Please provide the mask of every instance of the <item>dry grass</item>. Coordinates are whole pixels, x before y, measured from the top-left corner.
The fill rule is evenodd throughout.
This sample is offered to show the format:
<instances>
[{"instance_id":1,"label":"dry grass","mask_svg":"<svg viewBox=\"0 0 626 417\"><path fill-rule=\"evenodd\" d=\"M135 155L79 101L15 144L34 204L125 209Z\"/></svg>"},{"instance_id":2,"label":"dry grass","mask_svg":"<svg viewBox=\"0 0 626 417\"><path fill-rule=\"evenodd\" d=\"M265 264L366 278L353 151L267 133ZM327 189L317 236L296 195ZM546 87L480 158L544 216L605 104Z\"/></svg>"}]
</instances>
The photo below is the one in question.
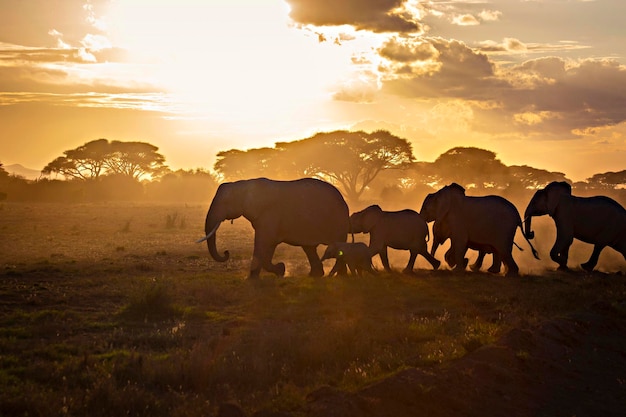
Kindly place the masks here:
<instances>
[{"instance_id":1,"label":"dry grass","mask_svg":"<svg viewBox=\"0 0 626 417\"><path fill-rule=\"evenodd\" d=\"M511 328L527 326L586 307L599 300L616 303L626 300L626 281L622 273L555 273L550 265L525 260L530 251L520 253L523 277L514 280L482 273L432 272L426 263L419 263L415 276L382 273L362 278L309 279L306 259L301 249L280 245L275 257L287 263L287 278L279 279L266 273L256 283L245 280L251 254L253 232L245 219L223 224L218 233L218 248L231 251L231 260L223 265L209 260L205 246L193 243L202 233L206 206L121 204L89 205L45 205L3 204L0 215L0 415L36 415L109 416L130 415L168 416L211 415L222 401L237 402L249 411L267 407L289 411L304 403L307 394L323 384L353 390L408 367L439 367L495 340ZM400 270L405 262L404 253L395 253L391 264Z\"/></svg>"}]
</instances>

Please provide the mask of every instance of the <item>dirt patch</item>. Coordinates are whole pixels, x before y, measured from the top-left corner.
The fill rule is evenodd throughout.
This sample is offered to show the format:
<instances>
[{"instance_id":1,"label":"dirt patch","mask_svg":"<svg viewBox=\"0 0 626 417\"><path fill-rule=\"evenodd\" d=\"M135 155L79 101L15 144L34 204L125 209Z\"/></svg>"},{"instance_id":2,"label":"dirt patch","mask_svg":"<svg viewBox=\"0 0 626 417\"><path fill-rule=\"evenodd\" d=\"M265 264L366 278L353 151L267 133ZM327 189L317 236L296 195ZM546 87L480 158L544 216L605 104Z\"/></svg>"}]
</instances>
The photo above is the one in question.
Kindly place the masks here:
<instances>
[{"instance_id":1,"label":"dirt patch","mask_svg":"<svg viewBox=\"0 0 626 417\"><path fill-rule=\"evenodd\" d=\"M302 414L311 417L336 417L359 416L365 417L440 416L609 416L626 415L626 305L613 305L598 303L589 311L550 321L528 330L512 330L494 344L482 347L444 368L408 369L355 393L347 393L326 387L312 393Z\"/></svg>"}]
</instances>

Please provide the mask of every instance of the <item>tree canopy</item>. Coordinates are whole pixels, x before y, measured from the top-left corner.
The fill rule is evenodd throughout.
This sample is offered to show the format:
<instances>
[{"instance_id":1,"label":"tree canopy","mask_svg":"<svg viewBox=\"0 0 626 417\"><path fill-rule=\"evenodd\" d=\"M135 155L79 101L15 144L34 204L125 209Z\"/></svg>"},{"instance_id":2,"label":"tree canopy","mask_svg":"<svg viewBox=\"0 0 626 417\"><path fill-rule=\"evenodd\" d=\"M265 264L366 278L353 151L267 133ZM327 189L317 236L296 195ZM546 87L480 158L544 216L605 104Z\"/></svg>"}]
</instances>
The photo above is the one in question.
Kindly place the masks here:
<instances>
[{"instance_id":1,"label":"tree canopy","mask_svg":"<svg viewBox=\"0 0 626 417\"><path fill-rule=\"evenodd\" d=\"M521 188L528 189L536 189L541 188L554 181L567 181L566 174L559 172L553 172L542 169L535 168L525 165L521 166L512 166L508 167L509 174L512 180L513 180L519 184Z\"/></svg>"},{"instance_id":2,"label":"tree canopy","mask_svg":"<svg viewBox=\"0 0 626 417\"><path fill-rule=\"evenodd\" d=\"M496 188L506 182L508 175L508 169L496 156L494 152L488 150L472 147L456 147L447 151L438 157L433 163L433 167L443 185L455 182L470 188L484 189L487 188Z\"/></svg>"},{"instance_id":3,"label":"tree canopy","mask_svg":"<svg viewBox=\"0 0 626 417\"><path fill-rule=\"evenodd\" d=\"M220 174L226 180L233 180L245 178L266 177L280 177L278 170L280 168L276 162L277 155L279 151L273 148L259 148L245 151L234 149L226 151L222 151L217 154L214 170Z\"/></svg>"},{"instance_id":4,"label":"tree canopy","mask_svg":"<svg viewBox=\"0 0 626 417\"><path fill-rule=\"evenodd\" d=\"M164 156L158 153L158 147L144 142L133 142L111 141L104 139L98 139L86 143L74 149L64 151L62 156L58 157L44 167L42 173L46 175L57 173L67 178L82 179L96 179L105 174L122 174L138 180L145 176L156 177L163 173L166 169Z\"/></svg>"},{"instance_id":5,"label":"tree canopy","mask_svg":"<svg viewBox=\"0 0 626 417\"><path fill-rule=\"evenodd\" d=\"M609 172L596 174L586 180L591 188L605 189L626 188L626 169L618 172Z\"/></svg>"},{"instance_id":6,"label":"tree canopy","mask_svg":"<svg viewBox=\"0 0 626 417\"><path fill-rule=\"evenodd\" d=\"M381 130L370 133L359 131L352 132L341 130L331 132L319 133L311 137L291 142L277 142L274 148L263 148L244 151L232 150L219 153L214 168L225 180L263 176L286 179L304 177L316 177L333 183L341 189L348 200L356 201L381 171L391 169L404 168L414 161L411 144L407 140L396 136L386 131Z\"/></svg>"},{"instance_id":7,"label":"tree canopy","mask_svg":"<svg viewBox=\"0 0 626 417\"><path fill-rule=\"evenodd\" d=\"M427 194L452 182L458 182L474 195L493 193L509 197L525 195L554 181L569 181L563 173L549 171L528 166L507 166L497 159L495 152L473 147L455 147L443 153L433 162L415 161L410 143L385 131L366 132L338 130L333 132L321 133L293 142L281 142L272 147L244 150L234 149L218 153L214 172L199 170L171 172L164 164L165 158L157 152L158 148L147 143L113 141L98 139L67 151L46 166L44 173L57 173L72 181L63 181L52 178L42 178L32 181L8 172L0 161L0 200L29 201L95 201L115 199L129 200L190 201L210 199L220 181L264 176L276 179L294 179L306 176L320 178L335 184L349 202L357 207L364 202L380 201L400 208L415 205ZM586 180L572 184L575 191L584 195L609 195L622 203L626 197L626 171L597 173Z\"/></svg>"}]
</instances>

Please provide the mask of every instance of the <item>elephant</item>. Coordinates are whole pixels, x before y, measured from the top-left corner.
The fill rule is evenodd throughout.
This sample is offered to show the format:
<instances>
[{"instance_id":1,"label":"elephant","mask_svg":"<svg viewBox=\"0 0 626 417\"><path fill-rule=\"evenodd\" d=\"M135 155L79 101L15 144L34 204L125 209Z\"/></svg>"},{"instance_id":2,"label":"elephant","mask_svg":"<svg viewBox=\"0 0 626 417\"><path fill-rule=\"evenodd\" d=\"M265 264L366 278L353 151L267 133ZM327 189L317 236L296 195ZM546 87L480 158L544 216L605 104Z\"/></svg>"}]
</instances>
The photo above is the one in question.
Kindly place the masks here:
<instances>
[{"instance_id":1,"label":"elephant","mask_svg":"<svg viewBox=\"0 0 626 417\"><path fill-rule=\"evenodd\" d=\"M350 217L350 229L352 233L370 233L369 249L372 256L378 254L386 271L391 273L387 251L388 247L410 251L410 258L403 272L412 273L417 255L422 254L436 271L441 263L428 252L427 243L429 236L428 225L417 211L408 209L397 211L383 211L379 205L372 205L361 211L353 213Z\"/></svg>"},{"instance_id":2,"label":"elephant","mask_svg":"<svg viewBox=\"0 0 626 417\"><path fill-rule=\"evenodd\" d=\"M487 245L474 242L468 240L468 248L478 251L478 257L475 263L469 266L472 271L479 271L482 266L483 261L486 254L493 254L492 266L487 270L492 273L499 273L501 269L501 259L498 253L491 245ZM431 255L434 256L439 245L443 244L451 235L447 219L435 221L433 225L433 240L431 248ZM444 258L450 267L454 268L456 265L455 261L454 248L450 247L444 256ZM464 266L468 264L468 259L464 257Z\"/></svg>"},{"instance_id":3,"label":"elephant","mask_svg":"<svg viewBox=\"0 0 626 417\"><path fill-rule=\"evenodd\" d=\"M229 252L219 253L216 246L216 232L222 221L235 219L242 216L250 222L255 230L253 255L248 278L258 278L262 268L279 276L284 276L286 266L281 262L273 265L272 260L275 249L280 242L302 247L310 264L310 276L320 277L324 275L323 265L317 253L317 245L346 241L349 229L349 212L348 207L342 195L333 185L317 179L306 178L290 181L278 181L265 178L258 178L222 183L218 188L206 216L205 225L206 236L197 242L206 240L209 252L214 260L225 263L229 258ZM345 264L339 271L345 274Z\"/></svg>"},{"instance_id":4,"label":"elephant","mask_svg":"<svg viewBox=\"0 0 626 417\"><path fill-rule=\"evenodd\" d=\"M372 266L370 249L363 242L334 242L327 247L321 259L323 261L327 259L335 258L339 261L341 261L346 264L352 275L357 276L362 275L363 272L375 273ZM328 276L333 276L335 272L335 267L333 269Z\"/></svg>"},{"instance_id":5,"label":"elephant","mask_svg":"<svg viewBox=\"0 0 626 417\"><path fill-rule=\"evenodd\" d=\"M526 234L530 239L534 238L531 223L533 216L540 216L548 214L554 221L556 228L556 240L550 252L550 256L553 261L559 264L558 270L568 270L567 264L569 250L574 238L594 245L593 251L589 260L580 266L586 271L593 271L598 261L601 252L607 245L619 252L626 258L626 209L614 200L605 196L579 197L571 195L571 185L566 182L559 182L555 181L548 184L545 188L537 190L531 199L524 213Z\"/></svg>"},{"instance_id":6,"label":"elephant","mask_svg":"<svg viewBox=\"0 0 626 417\"><path fill-rule=\"evenodd\" d=\"M420 213L426 222L441 221L447 222L450 232L451 245L455 265L454 270L460 271L465 269L464 256L470 242L477 244L490 246L500 258L507 268L506 276L519 276L519 268L512 255L512 249L517 228L519 227L523 234L521 218L517 209L511 202L502 197L493 195L476 197L466 196L464 188L455 182L433 193L427 195L423 202ZM539 260L538 254L528 238L524 235L531 248L533 255Z\"/></svg>"}]
</instances>

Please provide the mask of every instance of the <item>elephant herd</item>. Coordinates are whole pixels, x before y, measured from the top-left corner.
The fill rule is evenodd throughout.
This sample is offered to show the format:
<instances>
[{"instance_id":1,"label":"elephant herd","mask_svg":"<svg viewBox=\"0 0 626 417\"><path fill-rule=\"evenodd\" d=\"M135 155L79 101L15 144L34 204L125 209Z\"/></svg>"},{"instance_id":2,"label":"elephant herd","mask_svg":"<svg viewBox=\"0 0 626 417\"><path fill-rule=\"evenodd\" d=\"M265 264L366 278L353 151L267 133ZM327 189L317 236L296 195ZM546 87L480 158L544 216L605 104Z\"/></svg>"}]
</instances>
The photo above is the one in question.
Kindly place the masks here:
<instances>
[{"instance_id":1,"label":"elephant herd","mask_svg":"<svg viewBox=\"0 0 626 417\"><path fill-rule=\"evenodd\" d=\"M549 257L559 265L558 269L566 271L569 250L574 238L595 245L590 259L580 266L587 271L593 271L603 247L611 247L626 257L626 210L617 202L607 197L578 197L572 195L570 185L565 182L552 182L534 194L524 213L524 223L515 205L500 196L466 196L464 188L454 182L425 197L419 213L413 210L385 211L375 204L350 216L348 207L340 192L331 184L317 179L305 178L292 181L275 181L264 177L220 184L209 208L205 223L205 236L197 242L206 241L211 258L223 263L229 259L229 251L219 253L216 244L216 233L221 222L244 216L255 230L253 254L248 278L258 278L262 269L282 277L286 266L281 262L274 264L272 260L277 245L281 243L302 247L309 261L311 276L324 276L323 259L335 258L336 262L330 274L345 274L348 268L354 274L371 271L371 258L378 254L386 271L391 271L386 248L410 250L410 258L403 272L412 273L417 256L422 255L436 271L441 263L434 256L438 246L450 238L450 248L443 258L455 270L462 271L467 267L466 250L478 250L478 260L470 268L478 271L486 254L493 254L493 263L488 271L499 274L503 263L508 277L519 275L519 268L512 255L515 234L519 227L537 260L539 255L529 240L535 238L531 226L532 216L549 215L554 220L557 233L556 240ZM346 242L350 233L369 233L369 245ZM434 222L431 251L427 249L430 222ZM328 246L321 259L316 250L321 243Z\"/></svg>"}]
</instances>

